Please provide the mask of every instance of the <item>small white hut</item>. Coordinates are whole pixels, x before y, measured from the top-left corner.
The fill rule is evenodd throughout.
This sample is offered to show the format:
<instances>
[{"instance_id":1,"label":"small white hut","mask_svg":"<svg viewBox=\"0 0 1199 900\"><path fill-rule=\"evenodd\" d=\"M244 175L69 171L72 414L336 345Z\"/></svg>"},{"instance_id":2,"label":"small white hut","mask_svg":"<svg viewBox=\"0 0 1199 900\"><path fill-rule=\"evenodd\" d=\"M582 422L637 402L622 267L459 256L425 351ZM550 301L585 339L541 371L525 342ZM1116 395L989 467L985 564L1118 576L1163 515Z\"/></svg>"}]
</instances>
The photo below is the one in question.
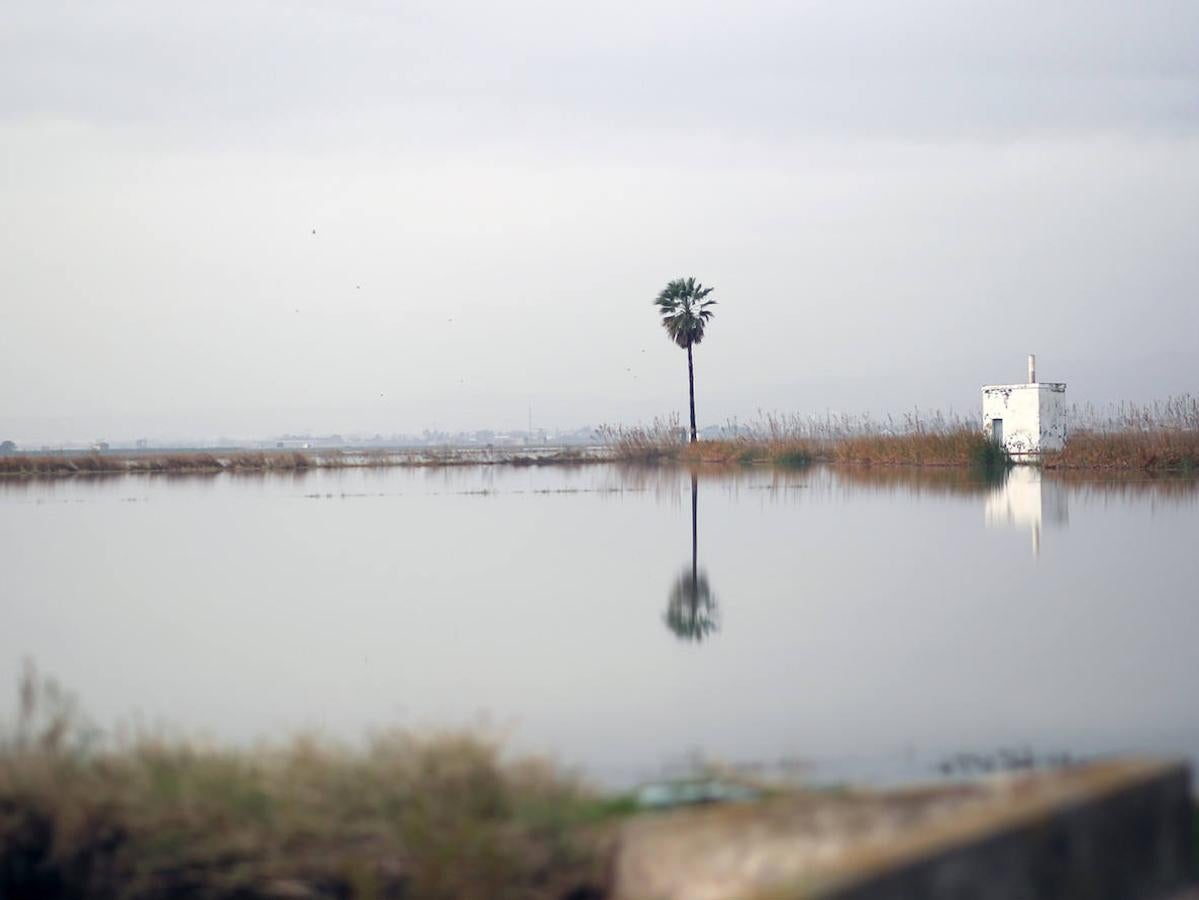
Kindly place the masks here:
<instances>
[{"instance_id":1,"label":"small white hut","mask_svg":"<svg viewBox=\"0 0 1199 900\"><path fill-rule=\"evenodd\" d=\"M1065 408L1066 383L1042 383L1037 381L1035 354L1028 358L1028 382L1022 384L988 385L982 388L983 431L990 439L1000 444L1017 460L1033 461L1043 452L1063 449L1067 435Z\"/></svg>"}]
</instances>

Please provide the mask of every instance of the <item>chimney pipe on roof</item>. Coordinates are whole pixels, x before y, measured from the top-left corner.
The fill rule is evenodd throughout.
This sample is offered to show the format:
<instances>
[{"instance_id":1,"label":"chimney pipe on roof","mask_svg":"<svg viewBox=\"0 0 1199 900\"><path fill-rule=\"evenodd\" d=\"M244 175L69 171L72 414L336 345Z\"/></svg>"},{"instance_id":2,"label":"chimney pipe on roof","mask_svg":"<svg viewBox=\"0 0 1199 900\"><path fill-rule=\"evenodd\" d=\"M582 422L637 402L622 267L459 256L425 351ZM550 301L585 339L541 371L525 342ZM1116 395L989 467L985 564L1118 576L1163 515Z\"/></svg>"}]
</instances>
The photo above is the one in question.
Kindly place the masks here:
<instances>
[{"instance_id":1,"label":"chimney pipe on roof","mask_svg":"<svg viewBox=\"0 0 1199 900\"><path fill-rule=\"evenodd\" d=\"M1033 384L1037 383L1036 372L1036 358L1035 354L1029 354L1028 359L1028 383Z\"/></svg>"}]
</instances>

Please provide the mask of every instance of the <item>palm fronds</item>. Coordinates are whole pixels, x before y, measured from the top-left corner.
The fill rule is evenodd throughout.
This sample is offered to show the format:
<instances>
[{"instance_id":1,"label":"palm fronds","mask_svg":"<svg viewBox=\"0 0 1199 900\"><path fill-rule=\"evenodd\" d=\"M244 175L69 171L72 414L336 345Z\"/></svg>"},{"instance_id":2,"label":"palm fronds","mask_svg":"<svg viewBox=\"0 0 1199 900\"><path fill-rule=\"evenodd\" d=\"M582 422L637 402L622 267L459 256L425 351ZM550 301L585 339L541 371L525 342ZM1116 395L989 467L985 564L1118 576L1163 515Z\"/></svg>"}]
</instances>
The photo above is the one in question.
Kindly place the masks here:
<instances>
[{"instance_id":1,"label":"palm fronds","mask_svg":"<svg viewBox=\"0 0 1199 900\"><path fill-rule=\"evenodd\" d=\"M706 299L714 288L704 286L691 277L672 280L654 299L662 319L662 323L671 340L683 348L699 344L703 338L706 325L714 315L712 308L717 301Z\"/></svg>"}]
</instances>

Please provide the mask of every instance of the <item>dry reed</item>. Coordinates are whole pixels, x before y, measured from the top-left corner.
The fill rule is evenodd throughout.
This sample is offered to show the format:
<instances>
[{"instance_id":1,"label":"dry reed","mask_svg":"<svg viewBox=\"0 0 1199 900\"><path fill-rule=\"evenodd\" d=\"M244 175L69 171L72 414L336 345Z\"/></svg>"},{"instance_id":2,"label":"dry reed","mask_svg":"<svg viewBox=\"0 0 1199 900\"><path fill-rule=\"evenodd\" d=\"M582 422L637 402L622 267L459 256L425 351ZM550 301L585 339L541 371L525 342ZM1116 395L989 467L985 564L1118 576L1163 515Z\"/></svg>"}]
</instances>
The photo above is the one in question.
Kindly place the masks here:
<instances>
[{"instance_id":1,"label":"dry reed","mask_svg":"<svg viewBox=\"0 0 1199 900\"><path fill-rule=\"evenodd\" d=\"M396 731L377 735L360 751L309 738L252 750L223 749L145 736L106 742L83 723L67 693L27 669L21 685L21 713L16 729L0 745L0 896L16 898L302 897L511 898L534 900L602 896L605 808L578 783L536 760L503 762L497 743L475 734L450 733L418 737Z\"/></svg>"},{"instance_id":2,"label":"dry reed","mask_svg":"<svg viewBox=\"0 0 1199 900\"><path fill-rule=\"evenodd\" d=\"M1146 471L1199 470L1199 399L1188 394L1149 404L1123 404L1105 409L1091 407L1073 408L1070 419L1074 427L1064 449L1045 458L1042 464L1054 468L1129 469Z\"/></svg>"},{"instance_id":3,"label":"dry reed","mask_svg":"<svg viewBox=\"0 0 1199 900\"><path fill-rule=\"evenodd\" d=\"M676 417L645 427L624 428L607 426L599 432L614 459L633 462L667 460L696 464L766 463L776 465L801 465L811 462L883 466L967 466L987 469L1002 468L1010 462L1003 451L986 439L976 423L953 414L915 412L896 419L827 414L823 416L763 414L747 426L733 421L721 429L721 437L688 444ZM1124 404L1104 410L1089 406L1069 410L1071 434L1064 451L1045 455L1040 462L1047 467L1162 471L1199 469L1199 401L1187 395L1147 405Z\"/></svg>"},{"instance_id":4,"label":"dry reed","mask_svg":"<svg viewBox=\"0 0 1199 900\"><path fill-rule=\"evenodd\" d=\"M0 456L0 474L17 475L63 475L165 473L194 473L198 472L288 470L305 469L323 463L308 455L290 451L221 454L208 452L145 454L81 454L65 453L19 454Z\"/></svg>"},{"instance_id":5,"label":"dry reed","mask_svg":"<svg viewBox=\"0 0 1199 900\"><path fill-rule=\"evenodd\" d=\"M690 464L741 464L764 463L786 466L801 466L815 461L875 465L937 465L944 466L1001 465L1007 460L984 437L980 430L955 417L936 414L926 417L917 412L898 420L843 416L807 417L766 414L750 425L731 423L722 430L724 437L689 444L675 420L656 420L651 427L635 428L607 427L601 431L615 459L626 461L678 460Z\"/></svg>"},{"instance_id":6,"label":"dry reed","mask_svg":"<svg viewBox=\"0 0 1199 900\"><path fill-rule=\"evenodd\" d=\"M649 426L621 426L603 425L596 429L596 437L608 447L612 458L623 461L654 461L676 458L686 446L686 431L681 427L677 413L665 418L655 418Z\"/></svg>"}]
</instances>

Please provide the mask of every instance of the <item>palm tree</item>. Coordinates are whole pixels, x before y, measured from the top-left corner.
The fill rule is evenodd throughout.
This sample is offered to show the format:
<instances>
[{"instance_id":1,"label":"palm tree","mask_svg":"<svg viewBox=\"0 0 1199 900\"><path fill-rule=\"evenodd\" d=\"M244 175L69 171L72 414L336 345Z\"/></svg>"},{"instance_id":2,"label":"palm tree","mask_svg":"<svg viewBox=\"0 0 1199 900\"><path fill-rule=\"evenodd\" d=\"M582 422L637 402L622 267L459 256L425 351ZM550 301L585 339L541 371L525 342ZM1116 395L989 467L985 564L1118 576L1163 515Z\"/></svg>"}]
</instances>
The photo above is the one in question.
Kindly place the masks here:
<instances>
[{"instance_id":1,"label":"palm tree","mask_svg":"<svg viewBox=\"0 0 1199 900\"><path fill-rule=\"evenodd\" d=\"M717 301L705 299L714 289L704 287L692 277L672 280L658 295L654 302L661 316L663 325L672 341L687 351L689 383L690 413L690 440L693 444L697 439L695 407L692 347L702 342L706 324L714 314L711 308Z\"/></svg>"}]
</instances>

